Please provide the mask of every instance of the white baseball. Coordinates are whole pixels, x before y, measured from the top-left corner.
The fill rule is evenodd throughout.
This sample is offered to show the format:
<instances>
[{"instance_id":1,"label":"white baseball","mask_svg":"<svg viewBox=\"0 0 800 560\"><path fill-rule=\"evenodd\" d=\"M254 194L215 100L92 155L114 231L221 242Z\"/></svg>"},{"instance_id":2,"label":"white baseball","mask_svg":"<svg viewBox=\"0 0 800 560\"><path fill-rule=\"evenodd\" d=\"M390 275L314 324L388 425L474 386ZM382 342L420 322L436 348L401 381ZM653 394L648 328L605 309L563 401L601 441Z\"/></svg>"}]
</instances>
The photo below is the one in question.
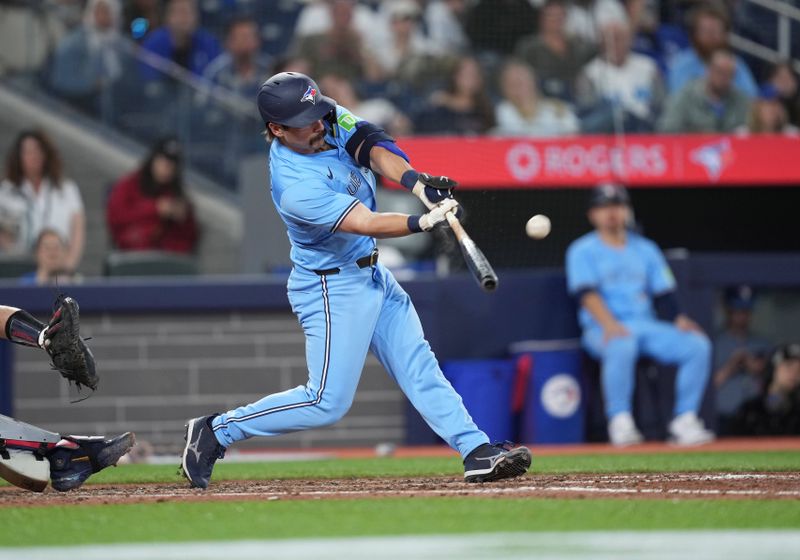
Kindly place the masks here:
<instances>
[{"instance_id":1,"label":"white baseball","mask_svg":"<svg viewBox=\"0 0 800 560\"><path fill-rule=\"evenodd\" d=\"M548 236L551 230L551 221L546 215L538 214L530 218L527 222L525 228L526 233L530 238L537 239L543 239Z\"/></svg>"}]
</instances>

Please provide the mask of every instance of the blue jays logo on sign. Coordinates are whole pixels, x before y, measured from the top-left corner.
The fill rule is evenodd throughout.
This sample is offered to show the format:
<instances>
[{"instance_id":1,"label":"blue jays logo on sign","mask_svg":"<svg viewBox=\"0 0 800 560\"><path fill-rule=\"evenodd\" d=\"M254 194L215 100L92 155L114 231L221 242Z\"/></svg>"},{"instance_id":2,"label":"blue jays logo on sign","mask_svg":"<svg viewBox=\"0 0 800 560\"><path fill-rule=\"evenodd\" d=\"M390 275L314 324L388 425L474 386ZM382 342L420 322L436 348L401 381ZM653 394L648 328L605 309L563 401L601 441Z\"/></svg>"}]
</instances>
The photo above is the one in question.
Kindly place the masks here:
<instances>
[{"instance_id":1,"label":"blue jays logo on sign","mask_svg":"<svg viewBox=\"0 0 800 560\"><path fill-rule=\"evenodd\" d=\"M311 86L309 86L301 99L301 103L304 102L309 101L313 104L315 104L315 99L317 92L317 90Z\"/></svg>"},{"instance_id":2,"label":"blue jays logo on sign","mask_svg":"<svg viewBox=\"0 0 800 560\"><path fill-rule=\"evenodd\" d=\"M361 177L352 170L349 175L349 178L347 190L349 194L354 195L359 189L361 187L362 181Z\"/></svg>"}]
</instances>

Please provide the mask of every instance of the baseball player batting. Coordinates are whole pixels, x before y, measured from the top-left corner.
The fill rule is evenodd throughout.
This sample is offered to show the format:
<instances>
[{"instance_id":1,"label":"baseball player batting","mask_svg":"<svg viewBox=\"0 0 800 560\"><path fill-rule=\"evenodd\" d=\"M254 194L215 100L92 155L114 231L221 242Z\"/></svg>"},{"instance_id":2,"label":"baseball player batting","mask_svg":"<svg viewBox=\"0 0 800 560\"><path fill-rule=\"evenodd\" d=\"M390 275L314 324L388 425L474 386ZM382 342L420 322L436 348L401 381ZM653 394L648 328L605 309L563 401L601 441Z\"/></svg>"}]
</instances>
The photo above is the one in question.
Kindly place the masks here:
<instances>
[{"instance_id":1,"label":"baseball player batting","mask_svg":"<svg viewBox=\"0 0 800 560\"><path fill-rule=\"evenodd\" d=\"M135 436L129 432L108 440L100 436L63 436L0 414L0 477L21 488L42 492L51 481L54 489L61 491L77 489L93 474L115 463L134 446ZM93 356L79 336L79 309L76 301L69 297L60 297L56 303L55 310L48 324L43 324L29 313L14 307L0 306L0 337L17 344L46 350L52 361L52 366L70 381L95 389L98 381Z\"/></svg>"},{"instance_id":2,"label":"baseball player batting","mask_svg":"<svg viewBox=\"0 0 800 560\"><path fill-rule=\"evenodd\" d=\"M485 482L524 475L532 461L528 448L490 443L487 435L476 426L450 383L445 379L423 333L422 326L410 298L378 258L375 239L397 237L430 231L459 207L451 195L455 181L418 172L411 167L407 156L384 130L357 117L320 92L315 82L304 74L288 72L270 77L260 88L257 101L270 143L271 194L275 205L286 226L291 245L292 270L288 282L288 298L305 334L309 378L306 385L267 396L256 402L219 414L196 418L188 421L181 470L193 487L207 488L215 462L231 444L256 436L271 436L333 424L344 416L352 404L367 352L371 350L433 430L463 456L466 482ZM376 172L412 190L420 183L433 208L422 216L376 212Z\"/></svg>"}]
</instances>

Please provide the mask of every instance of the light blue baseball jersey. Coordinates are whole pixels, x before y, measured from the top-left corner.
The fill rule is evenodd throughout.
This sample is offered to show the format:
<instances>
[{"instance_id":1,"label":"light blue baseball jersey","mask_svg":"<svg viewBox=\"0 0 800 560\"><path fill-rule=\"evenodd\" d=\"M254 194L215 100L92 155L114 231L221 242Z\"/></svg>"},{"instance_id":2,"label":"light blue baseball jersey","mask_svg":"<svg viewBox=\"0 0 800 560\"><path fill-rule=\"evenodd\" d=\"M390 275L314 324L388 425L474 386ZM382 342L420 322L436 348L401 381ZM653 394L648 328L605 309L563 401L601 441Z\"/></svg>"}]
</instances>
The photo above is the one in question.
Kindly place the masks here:
<instances>
[{"instance_id":1,"label":"light blue baseball jersey","mask_svg":"<svg viewBox=\"0 0 800 560\"><path fill-rule=\"evenodd\" d=\"M270 166L272 198L279 214L287 226L287 232L292 246L290 256L295 265L311 270L329 269L342 266L370 254L375 245L374 239L361 235L339 232L338 228L352 209L360 202L372 211L376 210L375 190L376 182L374 174L368 169L359 165L345 150L345 145L356 129L356 123L361 120L342 107L337 107L337 135L332 134L331 126L326 122L326 142L336 148L314 154L298 154L277 141L272 142L270 150Z\"/></svg>"},{"instance_id":2,"label":"light blue baseball jersey","mask_svg":"<svg viewBox=\"0 0 800 560\"><path fill-rule=\"evenodd\" d=\"M490 440L474 423L457 393L443 375L422 330L420 320L409 297L381 262L362 269L354 261L371 253L376 241L371 237L340 232L339 225L359 202L375 211L375 177L371 171L359 165L344 148L360 119L338 106L335 136L327 123L326 141L337 148L314 154L297 154L275 140L269 150L273 201L288 230L294 266L287 284L289 301L305 333L309 379L305 385L274 394L219 415L211 423L219 444L226 446L254 436L271 436L333 424L351 407L368 351L372 352L433 430L463 456ZM314 273L335 268L337 272Z\"/></svg>"},{"instance_id":3,"label":"light blue baseball jersey","mask_svg":"<svg viewBox=\"0 0 800 560\"><path fill-rule=\"evenodd\" d=\"M633 232L629 232L625 247L613 247L604 243L597 232L591 232L576 240L570 245L567 252L566 266L569 292L574 295L590 289L598 292L611 312L619 320L646 319L655 318L652 297L676 290L674 277L662 253L655 243ZM581 326L586 329L597 325L590 313L582 308L580 312Z\"/></svg>"}]
</instances>

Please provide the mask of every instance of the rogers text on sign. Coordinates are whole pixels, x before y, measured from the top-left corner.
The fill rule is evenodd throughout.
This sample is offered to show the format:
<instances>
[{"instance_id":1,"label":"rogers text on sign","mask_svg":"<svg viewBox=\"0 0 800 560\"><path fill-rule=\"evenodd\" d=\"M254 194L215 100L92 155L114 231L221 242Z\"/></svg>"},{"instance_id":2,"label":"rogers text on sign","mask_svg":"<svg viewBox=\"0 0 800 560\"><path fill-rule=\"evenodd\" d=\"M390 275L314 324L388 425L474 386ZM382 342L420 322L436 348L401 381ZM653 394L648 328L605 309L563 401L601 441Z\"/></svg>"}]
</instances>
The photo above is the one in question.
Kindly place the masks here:
<instances>
[{"instance_id":1,"label":"rogers text on sign","mask_svg":"<svg viewBox=\"0 0 800 560\"><path fill-rule=\"evenodd\" d=\"M512 176L519 181L526 182L539 178L547 180L561 177L584 178L590 177L598 181L616 177L632 178L637 177L657 178L665 176L669 170L665 145L658 143L649 144L629 143L623 146L610 146L606 144L586 145L582 144L552 145L539 148L529 143L516 143L509 149L506 158L508 169ZM544 152L543 158L539 150Z\"/></svg>"}]
</instances>

